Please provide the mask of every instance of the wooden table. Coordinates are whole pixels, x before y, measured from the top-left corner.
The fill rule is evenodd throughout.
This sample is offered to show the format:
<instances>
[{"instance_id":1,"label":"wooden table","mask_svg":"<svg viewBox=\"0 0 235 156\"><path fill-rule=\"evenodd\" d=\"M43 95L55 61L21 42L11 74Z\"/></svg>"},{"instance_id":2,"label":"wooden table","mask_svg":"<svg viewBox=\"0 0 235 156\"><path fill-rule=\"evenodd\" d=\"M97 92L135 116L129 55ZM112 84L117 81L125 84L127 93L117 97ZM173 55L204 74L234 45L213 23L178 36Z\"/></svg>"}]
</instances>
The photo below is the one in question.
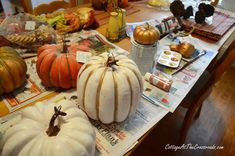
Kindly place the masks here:
<instances>
[{"instance_id":1,"label":"wooden table","mask_svg":"<svg viewBox=\"0 0 235 156\"><path fill-rule=\"evenodd\" d=\"M140 11L130 15L126 17L127 22L136 22L148 20L152 19L156 19L160 21L165 18L171 16L171 13L168 11L163 11L147 6L145 1L143 2L138 2L130 4L133 5L140 10ZM200 37L201 36L195 36L195 39L200 40L200 44L203 46L210 47L212 50L219 51L219 53L218 57L220 57L226 49L231 43L235 37L235 26L233 26L223 37L222 39L217 42L212 41L208 39ZM130 38L126 38L116 43L115 44L128 51L130 51ZM0 105L0 117L10 113L5 105ZM98 28L97 31L104 35L105 35L107 26L107 24L105 24ZM56 95L56 93L53 93L41 99L40 100L46 99L52 97ZM141 142L144 138L146 136L152 131L150 130L141 138ZM31 104L30 105L34 104L36 101ZM234 16L235 18L235 14L233 14Z\"/></svg>"}]
</instances>

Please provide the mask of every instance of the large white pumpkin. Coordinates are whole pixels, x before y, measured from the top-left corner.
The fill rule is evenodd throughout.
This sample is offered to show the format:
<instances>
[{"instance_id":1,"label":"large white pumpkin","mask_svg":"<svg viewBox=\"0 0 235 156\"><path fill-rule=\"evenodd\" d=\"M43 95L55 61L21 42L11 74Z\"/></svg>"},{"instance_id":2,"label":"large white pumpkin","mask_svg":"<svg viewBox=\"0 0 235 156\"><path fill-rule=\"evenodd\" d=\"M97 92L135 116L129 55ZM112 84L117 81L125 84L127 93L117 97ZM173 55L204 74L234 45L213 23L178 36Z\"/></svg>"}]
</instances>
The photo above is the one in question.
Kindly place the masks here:
<instances>
[{"instance_id":1,"label":"large white pumpkin","mask_svg":"<svg viewBox=\"0 0 235 156\"><path fill-rule=\"evenodd\" d=\"M22 112L22 120L17 124L7 130L3 137L4 144L2 152L2 156L90 156L94 155L95 151L95 132L88 119L85 113L81 110L77 108L77 106L70 101L66 100L62 100L61 102L55 103L46 104L39 102L32 107L25 108ZM57 109L53 106L59 106ZM47 130L49 126L51 129ZM54 113L54 109L57 110ZM65 116L64 112L67 114Z\"/></svg>"},{"instance_id":2,"label":"large white pumpkin","mask_svg":"<svg viewBox=\"0 0 235 156\"><path fill-rule=\"evenodd\" d=\"M78 75L77 86L78 98L78 102L81 108L86 112L89 117L93 119L98 120L106 124L111 123L115 121L120 122L126 119L128 115L134 113L136 110L137 105L140 101L141 96L143 88L143 80L140 72L136 64L131 60L127 56L123 55L112 56L107 53L100 54L102 55L92 57L87 63L82 66Z\"/></svg>"}]
</instances>

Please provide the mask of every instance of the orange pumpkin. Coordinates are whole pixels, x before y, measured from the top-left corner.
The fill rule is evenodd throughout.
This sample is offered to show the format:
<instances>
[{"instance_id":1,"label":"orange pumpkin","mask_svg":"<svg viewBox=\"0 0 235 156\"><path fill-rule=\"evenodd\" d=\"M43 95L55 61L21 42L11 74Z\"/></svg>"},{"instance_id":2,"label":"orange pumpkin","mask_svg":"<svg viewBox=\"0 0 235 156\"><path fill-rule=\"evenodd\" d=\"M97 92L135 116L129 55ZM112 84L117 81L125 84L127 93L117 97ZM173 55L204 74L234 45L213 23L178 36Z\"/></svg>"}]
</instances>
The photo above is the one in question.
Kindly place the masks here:
<instances>
[{"instance_id":1,"label":"orange pumpkin","mask_svg":"<svg viewBox=\"0 0 235 156\"><path fill-rule=\"evenodd\" d=\"M192 44L185 42L178 44L174 44L170 45L170 49L173 51L179 52L180 53L185 57L187 58L192 56L194 54L195 50L194 44L193 46Z\"/></svg>"},{"instance_id":2,"label":"orange pumpkin","mask_svg":"<svg viewBox=\"0 0 235 156\"><path fill-rule=\"evenodd\" d=\"M76 53L79 48L79 44L73 44L69 46L65 45L66 44L61 45L57 45L56 44L52 45L45 45L39 48L38 51L38 57L36 66L37 70L37 72L43 84L48 87L58 87L62 88L67 89L74 87L76 87L76 81L78 72L82 65L82 63L78 63L76 60Z\"/></svg>"},{"instance_id":3,"label":"orange pumpkin","mask_svg":"<svg viewBox=\"0 0 235 156\"><path fill-rule=\"evenodd\" d=\"M134 31L134 37L135 41L141 44L148 45L153 44L160 38L160 34L159 31L152 26L147 23L145 25L141 25L136 27Z\"/></svg>"},{"instance_id":4,"label":"orange pumpkin","mask_svg":"<svg viewBox=\"0 0 235 156\"><path fill-rule=\"evenodd\" d=\"M25 62L13 48L5 46L0 48L0 94L4 93L8 93L11 92L17 88L18 88L25 82L26 78L27 67Z\"/></svg>"}]
</instances>

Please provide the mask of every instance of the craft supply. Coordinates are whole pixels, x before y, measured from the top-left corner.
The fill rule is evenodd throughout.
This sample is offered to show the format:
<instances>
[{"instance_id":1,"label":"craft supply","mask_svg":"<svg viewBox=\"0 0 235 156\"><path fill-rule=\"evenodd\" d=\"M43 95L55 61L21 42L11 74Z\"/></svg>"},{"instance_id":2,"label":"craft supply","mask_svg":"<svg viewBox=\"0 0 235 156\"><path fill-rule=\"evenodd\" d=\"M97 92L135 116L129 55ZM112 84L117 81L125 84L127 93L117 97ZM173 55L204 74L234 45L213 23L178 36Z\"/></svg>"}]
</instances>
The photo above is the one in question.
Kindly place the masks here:
<instances>
[{"instance_id":1,"label":"craft supply","mask_svg":"<svg viewBox=\"0 0 235 156\"><path fill-rule=\"evenodd\" d=\"M207 53L205 52L207 51L203 51L203 52L192 60L188 62L181 68L172 73L171 75L174 75L178 73L194 62L199 58Z\"/></svg>"},{"instance_id":2,"label":"craft supply","mask_svg":"<svg viewBox=\"0 0 235 156\"><path fill-rule=\"evenodd\" d=\"M125 9L119 9L117 10L118 16L118 23L119 29L120 29L125 26L125 22L126 24L125 19L126 13Z\"/></svg>"},{"instance_id":3,"label":"craft supply","mask_svg":"<svg viewBox=\"0 0 235 156\"><path fill-rule=\"evenodd\" d=\"M125 29L126 27L126 10L124 9L118 9L117 11L118 15L118 19L119 33L119 38L121 38L125 37L126 33Z\"/></svg>"},{"instance_id":4,"label":"craft supply","mask_svg":"<svg viewBox=\"0 0 235 156\"><path fill-rule=\"evenodd\" d=\"M162 21L161 23L155 26L159 31L161 35L163 35L178 29L180 28L180 26L177 20L175 19L177 18L172 17L168 17L170 18L167 18L163 20Z\"/></svg>"},{"instance_id":5,"label":"craft supply","mask_svg":"<svg viewBox=\"0 0 235 156\"><path fill-rule=\"evenodd\" d=\"M116 12L112 12L111 11L110 16L107 32L107 36L106 34L107 39L111 41L115 41L118 40L119 35L119 31L118 18L118 13Z\"/></svg>"},{"instance_id":6,"label":"craft supply","mask_svg":"<svg viewBox=\"0 0 235 156\"><path fill-rule=\"evenodd\" d=\"M151 72L153 68L154 64L155 56L157 49L157 42L154 43L156 44L148 45L144 45L137 43L132 37L131 42L131 52L129 56L137 65L142 75L143 75L147 72Z\"/></svg>"},{"instance_id":7,"label":"craft supply","mask_svg":"<svg viewBox=\"0 0 235 156\"><path fill-rule=\"evenodd\" d=\"M145 76L145 80L149 82L151 84L167 92L169 92L170 89L172 84L172 80L158 76L150 73L146 73Z\"/></svg>"},{"instance_id":8,"label":"craft supply","mask_svg":"<svg viewBox=\"0 0 235 156\"><path fill-rule=\"evenodd\" d=\"M173 68L177 68L178 67L182 57L183 56L179 53L167 50L166 50L162 52L159 57L157 62L162 65Z\"/></svg>"}]
</instances>

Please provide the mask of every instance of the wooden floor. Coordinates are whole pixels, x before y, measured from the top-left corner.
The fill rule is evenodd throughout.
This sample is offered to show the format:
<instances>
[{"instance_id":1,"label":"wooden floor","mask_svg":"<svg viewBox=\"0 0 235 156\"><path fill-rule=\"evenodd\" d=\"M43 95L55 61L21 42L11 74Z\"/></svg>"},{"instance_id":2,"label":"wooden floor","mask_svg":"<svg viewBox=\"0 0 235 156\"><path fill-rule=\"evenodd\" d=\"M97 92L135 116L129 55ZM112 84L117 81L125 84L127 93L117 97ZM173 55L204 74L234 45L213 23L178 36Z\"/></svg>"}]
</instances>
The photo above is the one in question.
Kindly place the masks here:
<instances>
[{"instance_id":1,"label":"wooden floor","mask_svg":"<svg viewBox=\"0 0 235 156\"><path fill-rule=\"evenodd\" d=\"M135 156L150 156L154 155L165 156L227 156L235 156L235 65L232 65L228 70L222 77L220 81L216 83L211 94L205 101L199 118L194 121L187 138L185 145L190 144L193 146L199 145L197 146L223 146L223 150L176 150L178 151L170 150L166 150L165 148L167 144L172 145L176 145L179 135L180 128L185 111L183 108L178 108L174 114L168 114L157 126L153 131L150 136L147 137L143 144L140 145L137 149L132 155Z\"/></svg>"}]
</instances>

